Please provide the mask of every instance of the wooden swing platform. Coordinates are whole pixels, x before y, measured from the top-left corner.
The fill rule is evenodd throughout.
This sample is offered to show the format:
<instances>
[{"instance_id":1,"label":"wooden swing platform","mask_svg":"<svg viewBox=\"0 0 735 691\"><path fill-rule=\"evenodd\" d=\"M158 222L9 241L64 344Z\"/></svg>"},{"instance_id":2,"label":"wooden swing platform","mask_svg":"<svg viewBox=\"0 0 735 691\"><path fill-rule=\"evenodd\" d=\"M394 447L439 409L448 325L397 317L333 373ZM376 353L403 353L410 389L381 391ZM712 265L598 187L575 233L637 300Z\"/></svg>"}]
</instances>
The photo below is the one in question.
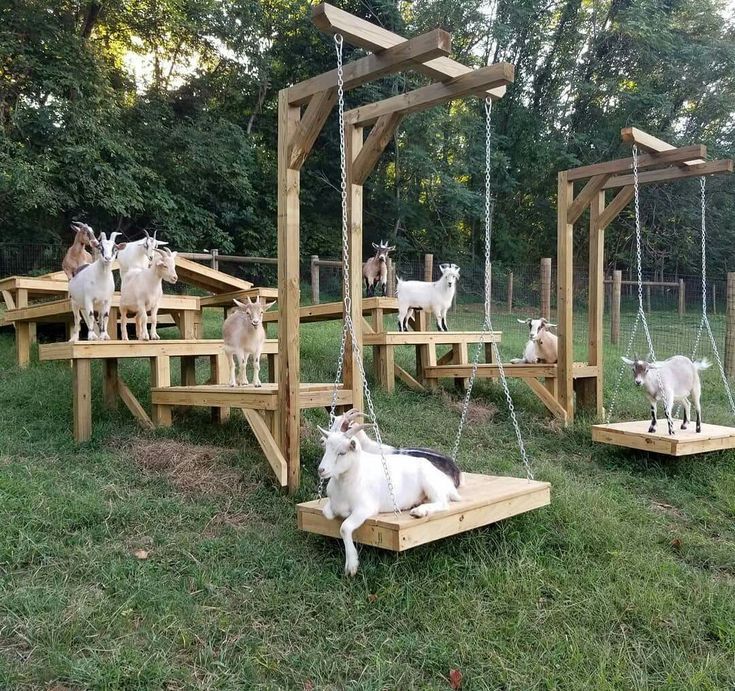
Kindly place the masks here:
<instances>
[{"instance_id":1,"label":"wooden swing platform","mask_svg":"<svg viewBox=\"0 0 735 691\"><path fill-rule=\"evenodd\" d=\"M425 518L413 518L407 510L397 516L392 513L382 513L366 521L354 534L354 540L359 543L397 552L401 552L420 545L494 523L504 519L550 504L551 484L522 478L464 473L465 483L459 490L463 498L461 502L452 503L449 509ZM327 499L322 499L298 504L297 509L299 529L324 536L339 538L342 519L337 518L329 520L323 516L322 509Z\"/></svg>"},{"instance_id":2,"label":"wooden swing platform","mask_svg":"<svg viewBox=\"0 0 735 691\"><path fill-rule=\"evenodd\" d=\"M650 420L592 425L592 440L597 442L678 457L723 450L735 448L735 428L709 424L702 424L702 430L699 434L694 431L694 422L687 431L676 428L673 436L668 434L666 420L659 420L657 430L654 434L647 431L650 424Z\"/></svg>"}]
</instances>

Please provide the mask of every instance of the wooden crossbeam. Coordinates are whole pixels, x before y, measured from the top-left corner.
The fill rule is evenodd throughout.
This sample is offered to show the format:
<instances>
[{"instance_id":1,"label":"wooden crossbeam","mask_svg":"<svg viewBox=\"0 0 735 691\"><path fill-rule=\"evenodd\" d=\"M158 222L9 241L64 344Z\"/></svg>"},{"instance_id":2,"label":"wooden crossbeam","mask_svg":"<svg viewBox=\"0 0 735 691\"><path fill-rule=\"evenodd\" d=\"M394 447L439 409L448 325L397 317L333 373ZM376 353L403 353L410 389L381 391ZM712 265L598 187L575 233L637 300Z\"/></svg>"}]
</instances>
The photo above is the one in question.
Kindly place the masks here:
<instances>
[{"instance_id":1,"label":"wooden crossbeam","mask_svg":"<svg viewBox=\"0 0 735 691\"><path fill-rule=\"evenodd\" d=\"M379 118L366 139L362 148L352 165L351 180L353 184L363 185L377 163L381 155L395 133L403 118L403 113L390 113Z\"/></svg>"},{"instance_id":2,"label":"wooden crossbeam","mask_svg":"<svg viewBox=\"0 0 735 691\"><path fill-rule=\"evenodd\" d=\"M325 33L340 33L349 44L373 51L384 50L408 40L401 36L326 3L313 6L312 18L315 25ZM439 57L427 62L416 64L415 68L422 73L439 80L453 79L472 71L470 68L448 57ZM485 95L493 99L501 99L505 92L505 86L498 86L487 90Z\"/></svg>"},{"instance_id":3,"label":"wooden crossbeam","mask_svg":"<svg viewBox=\"0 0 735 691\"><path fill-rule=\"evenodd\" d=\"M243 414L250 426L253 433L258 441L265 456L275 475L278 482L281 487L286 487L288 478L287 475L287 463L278 445L261 414L258 411L246 408L241 408Z\"/></svg>"},{"instance_id":4,"label":"wooden crossbeam","mask_svg":"<svg viewBox=\"0 0 735 691\"><path fill-rule=\"evenodd\" d=\"M324 124L336 101L337 95L336 87L318 93L310 101L300 121L295 125L289 148L289 168L296 170L300 169L308 156Z\"/></svg>"},{"instance_id":5,"label":"wooden crossbeam","mask_svg":"<svg viewBox=\"0 0 735 691\"><path fill-rule=\"evenodd\" d=\"M606 206L603 212L599 215L598 224L598 228L601 232L610 224L627 205L634 196L634 188L632 185L623 188L619 191L611 203Z\"/></svg>"},{"instance_id":6,"label":"wooden crossbeam","mask_svg":"<svg viewBox=\"0 0 735 691\"><path fill-rule=\"evenodd\" d=\"M441 56L448 56L451 52L451 35L444 30L436 29L430 32L396 44L379 52L354 61L344 66L343 77L344 90L348 91L361 85L389 74L397 73L414 64L423 62ZM305 105L314 94L337 86L337 70L335 69L299 83L288 89L288 100L291 105Z\"/></svg>"},{"instance_id":7,"label":"wooden crossbeam","mask_svg":"<svg viewBox=\"0 0 735 691\"><path fill-rule=\"evenodd\" d=\"M649 152L663 152L675 149L675 147L667 142L634 127L630 127L621 129L621 138L623 142L634 143ZM683 165L697 165L705 162L705 156L699 158L683 162Z\"/></svg>"},{"instance_id":8,"label":"wooden crossbeam","mask_svg":"<svg viewBox=\"0 0 735 691\"><path fill-rule=\"evenodd\" d=\"M602 174L593 177L590 179L580 193L576 196L567 213L567 223L574 224L584 211L598 192L600 191L609 178L610 174Z\"/></svg>"},{"instance_id":9,"label":"wooden crossbeam","mask_svg":"<svg viewBox=\"0 0 735 691\"><path fill-rule=\"evenodd\" d=\"M671 181L691 177L733 172L733 159L722 159L683 168L675 167L670 167L659 170L646 171L639 173L639 184L647 184L656 182ZM621 175L610 178L604 186L603 189L612 189L634 184L633 175Z\"/></svg>"},{"instance_id":10,"label":"wooden crossbeam","mask_svg":"<svg viewBox=\"0 0 735 691\"><path fill-rule=\"evenodd\" d=\"M359 107L345 113L345 122L354 126L365 126L373 124L379 117L393 113L406 114L423 110L435 105L473 94L482 94L492 86L512 83L514 78L514 66L509 63L498 63L469 72L450 81L431 84L413 91Z\"/></svg>"},{"instance_id":11,"label":"wooden crossbeam","mask_svg":"<svg viewBox=\"0 0 735 691\"><path fill-rule=\"evenodd\" d=\"M640 155L638 161L639 170L666 164L677 163L698 159L706 159L707 149L705 145L693 145L658 153ZM602 174L613 174L624 173L632 171L633 163L631 156L626 158L619 159L578 167L567 171L567 180L572 181L583 179Z\"/></svg>"}]
</instances>

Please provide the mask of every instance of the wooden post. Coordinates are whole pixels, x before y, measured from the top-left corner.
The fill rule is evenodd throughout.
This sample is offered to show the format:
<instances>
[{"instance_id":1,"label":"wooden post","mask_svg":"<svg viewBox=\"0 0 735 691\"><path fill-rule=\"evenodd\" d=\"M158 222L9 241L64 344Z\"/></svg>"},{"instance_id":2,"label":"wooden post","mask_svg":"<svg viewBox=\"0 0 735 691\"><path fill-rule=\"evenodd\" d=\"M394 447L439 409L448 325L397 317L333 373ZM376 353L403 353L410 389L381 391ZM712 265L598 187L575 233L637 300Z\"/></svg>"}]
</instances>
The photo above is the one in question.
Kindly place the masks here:
<instances>
[{"instance_id":1,"label":"wooden post","mask_svg":"<svg viewBox=\"0 0 735 691\"><path fill-rule=\"evenodd\" d=\"M391 258L388 256L387 265L387 270L388 274L387 279L387 297L395 297L396 278L395 271L395 266Z\"/></svg>"},{"instance_id":2,"label":"wooden post","mask_svg":"<svg viewBox=\"0 0 735 691\"><path fill-rule=\"evenodd\" d=\"M425 254L424 259L424 281L433 282L433 254Z\"/></svg>"},{"instance_id":3,"label":"wooden post","mask_svg":"<svg viewBox=\"0 0 735 691\"><path fill-rule=\"evenodd\" d=\"M647 314L651 314L651 287L649 282L646 286L646 306Z\"/></svg>"},{"instance_id":4,"label":"wooden post","mask_svg":"<svg viewBox=\"0 0 735 691\"><path fill-rule=\"evenodd\" d=\"M622 270L614 270L613 275L611 310L611 332L610 339L611 343L617 345L620 337L620 321L621 299Z\"/></svg>"},{"instance_id":5,"label":"wooden post","mask_svg":"<svg viewBox=\"0 0 735 691\"><path fill-rule=\"evenodd\" d=\"M573 224L568 223L568 210L573 200L573 182L569 182L567 171L558 172L557 225L557 269L558 275L557 286L558 342L558 363L557 367L558 399L567 414L566 424L573 422L574 412L573 381Z\"/></svg>"},{"instance_id":6,"label":"wooden post","mask_svg":"<svg viewBox=\"0 0 735 691\"><path fill-rule=\"evenodd\" d=\"M24 321L16 321L15 326L16 360L19 367L23 368L27 367L30 361L30 351L32 339L32 331L30 322ZM27 289L18 289L16 295L16 308L23 308L28 306L28 294Z\"/></svg>"},{"instance_id":7,"label":"wooden post","mask_svg":"<svg viewBox=\"0 0 735 691\"><path fill-rule=\"evenodd\" d=\"M73 386L73 399L74 439L78 442L88 441L91 437L92 429L91 386L91 360L79 358L72 360Z\"/></svg>"},{"instance_id":8,"label":"wooden post","mask_svg":"<svg viewBox=\"0 0 735 691\"><path fill-rule=\"evenodd\" d=\"M170 358L167 354L150 358L151 382L151 387L170 387L171 383L170 378ZM157 426L170 427L172 422L171 406L165 405L153 404L152 409L151 421Z\"/></svg>"},{"instance_id":9,"label":"wooden post","mask_svg":"<svg viewBox=\"0 0 735 691\"><path fill-rule=\"evenodd\" d=\"M730 378L735 377L735 272L727 272L727 296L726 319L725 367L726 376Z\"/></svg>"},{"instance_id":10,"label":"wooden post","mask_svg":"<svg viewBox=\"0 0 735 691\"><path fill-rule=\"evenodd\" d=\"M211 249L211 268L214 270L219 270L219 259L218 261L219 249Z\"/></svg>"},{"instance_id":11,"label":"wooden post","mask_svg":"<svg viewBox=\"0 0 735 691\"><path fill-rule=\"evenodd\" d=\"M311 277L312 299L312 304L319 304L320 300L320 280L319 257L318 255L311 255Z\"/></svg>"},{"instance_id":12,"label":"wooden post","mask_svg":"<svg viewBox=\"0 0 735 691\"><path fill-rule=\"evenodd\" d=\"M513 303L513 290L514 274L511 270L508 275L507 300L507 311L509 314L512 313Z\"/></svg>"},{"instance_id":13,"label":"wooden post","mask_svg":"<svg viewBox=\"0 0 735 691\"><path fill-rule=\"evenodd\" d=\"M103 360L103 394L105 407L109 409L116 409L117 403L119 389L118 382L118 360L115 358L107 358Z\"/></svg>"},{"instance_id":14,"label":"wooden post","mask_svg":"<svg viewBox=\"0 0 735 691\"><path fill-rule=\"evenodd\" d=\"M685 293L685 286L684 279L680 277L679 281L678 306L678 313L680 317L685 315L686 310Z\"/></svg>"},{"instance_id":15,"label":"wooden post","mask_svg":"<svg viewBox=\"0 0 735 691\"><path fill-rule=\"evenodd\" d=\"M288 465L288 489L292 493L298 490L300 482L300 322L300 311L299 259L300 253L299 220L299 199L300 173L298 169L290 167L289 144L300 120L300 108L289 105L287 89L279 91L278 131L278 288L280 317L278 321L279 359L278 408L280 412L280 428L277 440Z\"/></svg>"},{"instance_id":16,"label":"wooden post","mask_svg":"<svg viewBox=\"0 0 735 691\"><path fill-rule=\"evenodd\" d=\"M540 265L541 297L540 316L551 320L551 258L542 258Z\"/></svg>"},{"instance_id":17,"label":"wooden post","mask_svg":"<svg viewBox=\"0 0 735 691\"><path fill-rule=\"evenodd\" d=\"M712 306L712 311L713 315L717 315L716 294L716 286L714 282L711 284Z\"/></svg>"}]
</instances>

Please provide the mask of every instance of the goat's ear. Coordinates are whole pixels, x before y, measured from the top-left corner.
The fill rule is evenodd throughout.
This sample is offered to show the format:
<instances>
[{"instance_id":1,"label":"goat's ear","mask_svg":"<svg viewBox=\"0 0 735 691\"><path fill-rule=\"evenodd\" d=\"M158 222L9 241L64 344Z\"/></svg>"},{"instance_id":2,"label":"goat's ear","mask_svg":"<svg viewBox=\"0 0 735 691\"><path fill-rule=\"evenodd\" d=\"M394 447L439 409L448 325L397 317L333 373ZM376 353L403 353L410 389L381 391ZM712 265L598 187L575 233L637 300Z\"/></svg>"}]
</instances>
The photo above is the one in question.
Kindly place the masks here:
<instances>
[{"instance_id":1,"label":"goat's ear","mask_svg":"<svg viewBox=\"0 0 735 691\"><path fill-rule=\"evenodd\" d=\"M396 246L394 244L393 246L389 246L387 249L390 253L390 251L394 251L396 248Z\"/></svg>"},{"instance_id":2,"label":"goat's ear","mask_svg":"<svg viewBox=\"0 0 735 691\"><path fill-rule=\"evenodd\" d=\"M372 242L372 247L377 250L377 249L381 249L380 248L376 243Z\"/></svg>"},{"instance_id":3,"label":"goat's ear","mask_svg":"<svg viewBox=\"0 0 735 691\"><path fill-rule=\"evenodd\" d=\"M556 328L557 326L557 324L552 323L548 322L547 321L546 326L552 328Z\"/></svg>"},{"instance_id":4,"label":"goat's ear","mask_svg":"<svg viewBox=\"0 0 735 691\"><path fill-rule=\"evenodd\" d=\"M621 357L621 359L626 365L630 366L634 365L634 361L630 359L625 357Z\"/></svg>"},{"instance_id":5,"label":"goat's ear","mask_svg":"<svg viewBox=\"0 0 735 691\"><path fill-rule=\"evenodd\" d=\"M233 299L234 304L241 308L246 308L247 306L246 304L236 299Z\"/></svg>"},{"instance_id":6,"label":"goat's ear","mask_svg":"<svg viewBox=\"0 0 735 691\"><path fill-rule=\"evenodd\" d=\"M115 248L119 251L124 250L127 245L127 243L120 243L115 245Z\"/></svg>"}]
</instances>

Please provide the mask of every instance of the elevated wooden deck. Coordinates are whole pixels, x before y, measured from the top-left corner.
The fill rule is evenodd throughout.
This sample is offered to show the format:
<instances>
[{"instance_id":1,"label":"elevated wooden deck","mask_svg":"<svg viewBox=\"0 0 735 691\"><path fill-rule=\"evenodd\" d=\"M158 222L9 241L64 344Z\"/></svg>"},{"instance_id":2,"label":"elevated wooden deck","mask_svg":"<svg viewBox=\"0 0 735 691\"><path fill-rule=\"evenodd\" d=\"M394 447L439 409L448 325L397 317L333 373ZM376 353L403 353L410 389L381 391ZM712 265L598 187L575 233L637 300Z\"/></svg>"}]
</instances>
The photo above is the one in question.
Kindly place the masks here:
<instances>
[{"instance_id":1,"label":"elevated wooden deck","mask_svg":"<svg viewBox=\"0 0 735 691\"><path fill-rule=\"evenodd\" d=\"M451 504L447 510L425 518L414 518L406 511L397 516L391 513L380 514L368 520L353 536L356 542L393 551L403 551L432 541L491 524L512 516L550 504L550 483L527 480L520 478L465 473L465 485L459 489L463 501ZM341 519L328 520L321 514L325 499L298 504L297 508L298 514L298 526L301 530L339 539Z\"/></svg>"},{"instance_id":2,"label":"elevated wooden deck","mask_svg":"<svg viewBox=\"0 0 735 691\"><path fill-rule=\"evenodd\" d=\"M439 345L468 344L479 343L482 338L485 343L500 342L503 334L498 331L486 333L479 331L450 331L446 332L436 331L419 331L397 332L382 332L364 333L363 340L365 345L376 346L421 345L432 344Z\"/></svg>"}]
</instances>

